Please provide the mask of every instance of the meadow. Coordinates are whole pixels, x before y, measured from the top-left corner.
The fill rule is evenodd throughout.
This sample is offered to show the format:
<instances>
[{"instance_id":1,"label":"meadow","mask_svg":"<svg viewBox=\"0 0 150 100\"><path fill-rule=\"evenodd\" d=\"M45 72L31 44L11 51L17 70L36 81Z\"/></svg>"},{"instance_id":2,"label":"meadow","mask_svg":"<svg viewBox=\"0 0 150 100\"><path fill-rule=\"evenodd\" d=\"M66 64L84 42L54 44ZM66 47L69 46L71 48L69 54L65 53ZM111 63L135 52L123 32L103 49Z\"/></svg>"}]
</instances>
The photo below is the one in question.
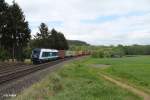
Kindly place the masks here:
<instances>
[{"instance_id":1,"label":"meadow","mask_svg":"<svg viewBox=\"0 0 150 100\"><path fill-rule=\"evenodd\" d=\"M91 63L98 64L106 64L111 66L107 68L102 71L104 73L111 76L112 77L125 82L141 89L142 89L147 92L150 93L150 56L135 56L131 57L115 58L93 59L92 57L92 59L88 59L88 64L93 64Z\"/></svg>"},{"instance_id":2,"label":"meadow","mask_svg":"<svg viewBox=\"0 0 150 100\"><path fill-rule=\"evenodd\" d=\"M132 59L134 58L105 59L94 59L90 57L79 61L72 62L65 65L61 68L54 72L50 74L44 79L40 82L32 86L24 91L19 95L15 98L12 99L19 100L142 100L142 98L128 91L123 89L112 83L102 78L99 74L101 72L109 73L115 75L118 73L112 70L113 66L118 64L122 65L126 64L129 60L127 59ZM107 68L102 70L101 67L94 66L99 64L112 64L112 69L111 66ZM132 64L130 61L129 65ZM144 59L143 62L145 61ZM148 60L147 63L148 65ZM119 72L119 67L118 70Z\"/></svg>"}]
</instances>

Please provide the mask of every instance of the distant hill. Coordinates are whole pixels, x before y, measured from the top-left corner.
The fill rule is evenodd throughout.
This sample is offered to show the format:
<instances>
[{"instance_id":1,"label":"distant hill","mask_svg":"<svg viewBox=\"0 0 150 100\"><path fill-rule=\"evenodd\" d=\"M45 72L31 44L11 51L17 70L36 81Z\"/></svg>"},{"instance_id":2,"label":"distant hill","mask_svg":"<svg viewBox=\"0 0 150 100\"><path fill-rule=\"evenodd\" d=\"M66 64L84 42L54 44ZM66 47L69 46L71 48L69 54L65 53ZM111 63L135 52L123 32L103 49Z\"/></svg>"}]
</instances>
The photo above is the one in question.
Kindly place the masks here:
<instances>
[{"instance_id":1,"label":"distant hill","mask_svg":"<svg viewBox=\"0 0 150 100\"><path fill-rule=\"evenodd\" d=\"M91 45L83 41L77 40L68 40L69 47L70 46L88 46Z\"/></svg>"}]
</instances>

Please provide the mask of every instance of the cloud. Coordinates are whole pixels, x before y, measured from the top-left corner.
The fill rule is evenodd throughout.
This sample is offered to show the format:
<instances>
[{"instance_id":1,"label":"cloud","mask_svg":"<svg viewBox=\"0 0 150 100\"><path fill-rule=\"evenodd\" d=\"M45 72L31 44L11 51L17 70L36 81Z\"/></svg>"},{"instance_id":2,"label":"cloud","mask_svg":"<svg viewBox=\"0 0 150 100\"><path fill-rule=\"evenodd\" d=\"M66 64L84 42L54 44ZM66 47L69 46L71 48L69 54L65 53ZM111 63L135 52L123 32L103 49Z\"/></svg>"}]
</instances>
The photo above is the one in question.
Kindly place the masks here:
<instances>
[{"instance_id":1,"label":"cloud","mask_svg":"<svg viewBox=\"0 0 150 100\"><path fill-rule=\"evenodd\" d=\"M149 44L150 42L147 38L150 38L150 5L149 7L150 1L148 0L38 0L40 1L34 0L27 1L25 0L16 0L16 2L20 5L24 12L32 30L32 34L35 34L38 30L38 26L39 26L41 22L45 22L49 27L50 29L54 27L55 28L59 31L62 31L68 39L71 39L82 40L95 45L104 44L104 45L117 44L133 44L137 43L142 44ZM11 1L13 0L5 0L9 3L13 2Z\"/></svg>"}]
</instances>

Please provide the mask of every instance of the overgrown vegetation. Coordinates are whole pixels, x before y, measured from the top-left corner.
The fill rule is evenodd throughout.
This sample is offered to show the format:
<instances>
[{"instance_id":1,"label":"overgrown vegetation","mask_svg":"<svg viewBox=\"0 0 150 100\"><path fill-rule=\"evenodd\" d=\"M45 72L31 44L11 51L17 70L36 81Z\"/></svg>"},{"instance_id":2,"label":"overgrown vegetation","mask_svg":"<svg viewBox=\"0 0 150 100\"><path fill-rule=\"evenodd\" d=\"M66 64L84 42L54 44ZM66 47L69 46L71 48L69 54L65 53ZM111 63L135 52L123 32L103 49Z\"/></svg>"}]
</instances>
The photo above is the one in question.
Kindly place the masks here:
<instances>
[{"instance_id":1,"label":"overgrown vegetation","mask_svg":"<svg viewBox=\"0 0 150 100\"><path fill-rule=\"evenodd\" d=\"M26 90L20 95L16 98L14 99L17 100L42 100L141 100L141 98L135 95L116 86L116 85L109 82L100 77L99 73L101 69L90 66L91 58L90 58L79 61L73 62L64 66L64 67L51 74L41 82L34 85L28 89Z\"/></svg>"}]
</instances>

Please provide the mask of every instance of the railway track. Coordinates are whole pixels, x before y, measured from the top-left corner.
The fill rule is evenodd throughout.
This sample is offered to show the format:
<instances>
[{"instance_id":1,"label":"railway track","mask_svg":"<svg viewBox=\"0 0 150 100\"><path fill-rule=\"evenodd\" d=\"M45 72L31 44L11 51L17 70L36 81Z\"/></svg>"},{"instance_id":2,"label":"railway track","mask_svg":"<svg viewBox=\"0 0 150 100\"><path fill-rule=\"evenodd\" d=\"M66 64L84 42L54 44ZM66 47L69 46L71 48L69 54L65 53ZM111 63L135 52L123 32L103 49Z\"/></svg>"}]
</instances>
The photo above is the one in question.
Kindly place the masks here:
<instances>
[{"instance_id":1,"label":"railway track","mask_svg":"<svg viewBox=\"0 0 150 100\"><path fill-rule=\"evenodd\" d=\"M15 66L15 67L13 66L12 68L8 68L1 70L0 71L0 84L3 84L10 81L24 76L34 72L40 70L44 69L57 64L62 62L68 60L75 58L76 57L72 57L72 58L59 59L59 60L54 61L42 64L36 65L27 65Z\"/></svg>"},{"instance_id":2,"label":"railway track","mask_svg":"<svg viewBox=\"0 0 150 100\"><path fill-rule=\"evenodd\" d=\"M10 72L14 70L21 69L24 67L25 67L29 66L27 67L32 66L34 65L21 65L19 66L13 66L5 67L2 69L0 69L0 75L4 73Z\"/></svg>"},{"instance_id":3,"label":"railway track","mask_svg":"<svg viewBox=\"0 0 150 100\"><path fill-rule=\"evenodd\" d=\"M0 71L4 69L12 68L13 67L25 65L29 65L30 64L17 63L0 63Z\"/></svg>"}]
</instances>

